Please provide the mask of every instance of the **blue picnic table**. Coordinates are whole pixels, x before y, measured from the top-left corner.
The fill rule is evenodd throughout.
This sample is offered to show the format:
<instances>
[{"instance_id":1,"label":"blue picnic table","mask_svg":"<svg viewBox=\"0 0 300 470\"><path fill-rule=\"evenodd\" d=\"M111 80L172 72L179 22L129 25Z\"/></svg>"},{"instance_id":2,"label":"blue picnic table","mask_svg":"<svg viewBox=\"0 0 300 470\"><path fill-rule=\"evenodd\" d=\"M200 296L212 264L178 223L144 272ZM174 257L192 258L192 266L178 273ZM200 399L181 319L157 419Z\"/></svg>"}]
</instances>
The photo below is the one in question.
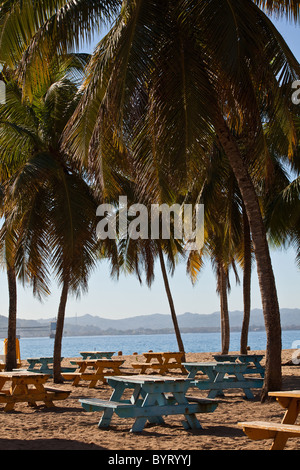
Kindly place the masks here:
<instances>
[{"instance_id":1,"label":"blue picnic table","mask_svg":"<svg viewBox=\"0 0 300 470\"><path fill-rule=\"evenodd\" d=\"M213 412L218 405L218 401L204 398L186 397L186 391L189 386L191 381L186 378L144 375L133 375L131 376L122 376L106 377L108 384L114 389L112 394L110 400L102 400L94 398L87 398L79 400L83 408L87 411L104 411L98 425L99 428L106 428L110 426L113 413L115 413L122 418L136 418L130 432L142 432L147 421L158 424L164 424L163 416L180 414L184 415L185 419L182 423L185 429L201 429L201 426L194 413L202 413ZM133 390L130 399L126 399L122 398L124 393L128 388Z\"/></svg>"},{"instance_id":2,"label":"blue picnic table","mask_svg":"<svg viewBox=\"0 0 300 470\"><path fill-rule=\"evenodd\" d=\"M223 394L224 390L231 389L236 389L240 388L244 391L246 398L251 399L255 398L250 388L261 388L263 384L263 378L249 378L244 376L247 374L247 364L243 363L220 362L182 363L188 372L188 379L194 379L193 385L202 390L209 390L208 397L213 398ZM196 375L200 372L208 377L208 379L202 378L197 380Z\"/></svg>"},{"instance_id":3,"label":"blue picnic table","mask_svg":"<svg viewBox=\"0 0 300 470\"><path fill-rule=\"evenodd\" d=\"M260 364L265 355L257 354L236 354L230 353L232 354L219 354L213 356L216 361L223 362L228 362L226 361L233 362L245 363L248 365L247 374L259 374L263 378L265 374L265 368Z\"/></svg>"},{"instance_id":4,"label":"blue picnic table","mask_svg":"<svg viewBox=\"0 0 300 470\"><path fill-rule=\"evenodd\" d=\"M46 374L53 375L53 357L36 357L34 358L28 358L26 359L29 364L28 368L26 369L30 372L33 372ZM75 368L69 367L63 367L61 368L62 372L71 372L75 370ZM61 362L63 359L63 357L61 357Z\"/></svg>"},{"instance_id":5,"label":"blue picnic table","mask_svg":"<svg viewBox=\"0 0 300 470\"><path fill-rule=\"evenodd\" d=\"M80 354L83 358L84 359L101 359L105 358L107 359L111 359L115 352L103 351L82 351L84 352L80 352Z\"/></svg>"}]
</instances>

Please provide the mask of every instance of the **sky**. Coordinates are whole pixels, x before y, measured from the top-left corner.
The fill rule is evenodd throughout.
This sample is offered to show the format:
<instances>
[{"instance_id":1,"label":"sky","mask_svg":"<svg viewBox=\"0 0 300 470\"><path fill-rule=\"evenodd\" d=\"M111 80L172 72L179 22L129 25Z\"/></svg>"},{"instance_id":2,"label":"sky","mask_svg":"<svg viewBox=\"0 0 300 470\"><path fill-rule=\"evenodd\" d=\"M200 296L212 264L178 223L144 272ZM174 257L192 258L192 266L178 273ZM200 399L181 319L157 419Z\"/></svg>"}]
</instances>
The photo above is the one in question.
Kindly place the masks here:
<instances>
[{"instance_id":1,"label":"sky","mask_svg":"<svg viewBox=\"0 0 300 470\"><path fill-rule=\"evenodd\" d=\"M170 310L159 266L157 264L155 280L151 288L140 284L135 276L122 275L118 281L110 278L109 266L107 262L100 262L90 278L88 293L77 299L73 297L69 297L66 309L66 317L81 316L87 314L114 319L118 319L141 315L146 315L156 313L169 314ZM186 274L186 268L184 264L178 264L173 277L169 276L169 281L177 315L187 312L205 314L209 314L220 310L219 303L219 298L216 292L216 280L208 260L199 277L194 287ZM300 272L295 263L295 254L293 248L286 251L280 250L271 250L271 255L276 282L280 308L300 308L299 296ZM30 288L18 287L18 318L31 319L37 320L41 318L47 319L56 317L59 301L60 291L53 280L51 295L42 303L33 297ZM285 20L273 21L296 57L300 62L300 26L289 23ZM228 301L230 311L243 310L242 285L236 285L233 274L231 280L231 290ZM6 273L0 270L0 290L1 294L0 315L8 316L8 301ZM252 277L251 296L251 308L261 308L261 300L256 271L256 266L254 265ZM86 52L91 52L96 42L90 45Z\"/></svg>"}]
</instances>

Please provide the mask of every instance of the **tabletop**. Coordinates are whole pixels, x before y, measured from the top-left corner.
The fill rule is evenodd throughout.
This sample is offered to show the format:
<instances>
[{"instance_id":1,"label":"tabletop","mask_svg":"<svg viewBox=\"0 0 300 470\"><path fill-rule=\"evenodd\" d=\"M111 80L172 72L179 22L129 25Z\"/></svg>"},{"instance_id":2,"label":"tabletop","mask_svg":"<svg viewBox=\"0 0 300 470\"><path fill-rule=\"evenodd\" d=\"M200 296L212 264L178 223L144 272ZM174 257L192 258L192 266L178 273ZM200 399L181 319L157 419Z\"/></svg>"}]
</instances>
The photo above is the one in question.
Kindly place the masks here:
<instances>
[{"instance_id":1,"label":"tabletop","mask_svg":"<svg viewBox=\"0 0 300 470\"><path fill-rule=\"evenodd\" d=\"M156 375L139 375L117 376L109 377L110 381L119 382L129 383L134 384L148 384L146 383L165 384L186 383L191 381L189 379L181 377L168 377Z\"/></svg>"},{"instance_id":2,"label":"tabletop","mask_svg":"<svg viewBox=\"0 0 300 470\"><path fill-rule=\"evenodd\" d=\"M95 368L99 367L100 368L109 367L109 366L118 364L119 365L124 363L125 361L122 359L102 359L100 358L96 359L88 358L86 359L77 359L73 361L71 361L72 364L76 364L79 366L87 366L85 367L91 366Z\"/></svg>"},{"instance_id":3,"label":"tabletop","mask_svg":"<svg viewBox=\"0 0 300 470\"><path fill-rule=\"evenodd\" d=\"M280 398L293 398L300 399L300 390L290 390L286 391L280 391L268 392L268 395Z\"/></svg>"},{"instance_id":4,"label":"tabletop","mask_svg":"<svg viewBox=\"0 0 300 470\"><path fill-rule=\"evenodd\" d=\"M2 372L0 374L0 379L3 378L12 379L10 378L19 377L33 377L31 378L41 377L45 378L46 376L46 379L50 377L50 375L41 373L33 373L27 370L16 370L12 371L8 371Z\"/></svg>"},{"instance_id":5,"label":"tabletop","mask_svg":"<svg viewBox=\"0 0 300 470\"><path fill-rule=\"evenodd\" d=\"M183 353L177 352L146 352L142 354L147 358L155 358L159 359L163 358L164 359L169 359L173 358L177 360L183 357Z\"/></svg>"},{"instance_id":6,"label":"tabletop","mask_svg":"<svg viewBox=\"0 0 300 470\"><path fill-rule=\"evenodd\" d=\"M235 354L217 354L213 356L216 360L220 360L223 361L226 359L231 360L242 359L240 360L258 361L256 360L261 361L264 357L264 355L262 354L241 354L237 353Z\"/></svg>"},{"instance_id":7,"label":"tabletop","mask_svg":"<svg viewBox=\"0 0 300 470\"><path fill-rule=\"evenodd\" d=\"M189 378L198 371L221 371L229 374L236 372L243 372L247 370L247 365L242 363L220 362L195 362L183 363L184 367L190 372L188 379Z\"/></svg>"},{"instance_id":8,"label":"tabletop","mask_svg":"<svg viewBox=\"0 0 300 470\"><path fill-rule=\"evenodd\" d=\"M52 363L53 361L53 356L48 356L50 357L37 357L29 358L25 359L29 362L30 360L30 362L34 362L39 363L37 362L42 361L48 363ZM64 357L61 357L61 361L63 358Z\"/></svg>"},{"instance_id":9,"label":"tabletop","mask_svg":"<svg viewBox=\"0 0 300 470\"><path fill-rule=\"evenodd\" d=\"M192 380L186 378L180 377L168 377L157 375L144 375L140 375L116 376L105 377L108 384L117 390L122 394L125 388L135 388L136 392L141 393L141 391L145 391L147 393L152 393L154 392L159 394L167 392L178 392L185 393L190 384L191 384Z\"/></svg>"}]
</instances>

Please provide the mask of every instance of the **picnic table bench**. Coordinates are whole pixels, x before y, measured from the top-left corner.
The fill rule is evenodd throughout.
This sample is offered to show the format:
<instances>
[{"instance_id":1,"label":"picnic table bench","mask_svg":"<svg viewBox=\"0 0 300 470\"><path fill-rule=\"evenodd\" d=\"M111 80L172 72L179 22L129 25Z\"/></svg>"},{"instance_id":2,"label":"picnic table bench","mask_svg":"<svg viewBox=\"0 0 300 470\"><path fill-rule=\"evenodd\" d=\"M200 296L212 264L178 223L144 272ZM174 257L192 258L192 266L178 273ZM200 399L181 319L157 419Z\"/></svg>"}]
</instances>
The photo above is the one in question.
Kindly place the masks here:
<instances>
[{"instance_id":1,"label":"picnic table bench","mask_svg":"<svg viewBox=\"0 0 300 470\"><path fill-rule=\"evenodd\" d=\"M204 413L213 412L218 405L218 401L214 400L190 397L190 399L185 395L189 380L185 378L144 375L135 375L131 376L121 376L107 377L108 384L114 388L110 400L90 399L79 399L80 403L86 411L104 411L98 425L99 428L106 428L110 426L113 413L122 418L135 418L134 423L130 431L133 432L141 432L147 422L159 424L164 424L163 416L182 414L186 418L182 423L185 429L201 429L201 426L194 413ZM123 393L128 389L133 389L130 399L122 399Z\"/></svg>"},{"instance_id":2,"label":"picnic table bench","mask_svg":"<svg viewBox=\"0 0 300 470\"><path fill-rule=\"evenodd\" d=\"M90 381L89 388L92 388L96 386L98 381L102 382L103 384L107 384L105 376L117 375L121 373L120 368L124 361L125 360L111 359L79 359L71 363L77 363L78 369L74 372L68 373L62 373L63 378L66 380L73 380L72 385L78 386L81 380Z\"/></svg>"},{"instance_id":3,"label":"picnic table bench","mask_svg":"<svg viewBox=\"0 0 300 470\"><path fill-rule=\"evenodd\" d=\"M36 357L34 358L28 358L26 359L29 364L28 368L26 369L30 372L34 372L46 374L53 375L53 357ZM75 367L62 367L61 370L63 372L70 372L75 371ZM61 360L62 362L63 358L62 356Z\"/></svg>"},{"instance_id":4,"label":"picnic table bench","mask_svg":"<svg viewBox=\"0 0 300 470\"><path fill-rule=\"evenodd\" d=\"M214 398L219 395L223 395L224 390L231 389L236 389L240 388L244 391L246 398L250 399L254 398L251 388L261 388L263 384L263 378L251 378L245 377L247 370L247 364L226 362L199 362L195 363L182 363L188 372L188 379L195 379L192 384L201 390L209 390L208 397L210 398ZM200 372L208 377L208 379L202 379L196 380L196 375Z\"/></svg>"},{"instance_id":5,"label":"picnic table bench","mask_svg":"<svg viewBox=\"0 0 300 470\"><path fill-rule=\"evenodd\" d=\"M227 362L227 361L231 362L246 363L248 366L247 374L260 374L263 378L265 374L265 368L260 364L265 355L255 354L218 354L213 356L216 361L223 362Z\"/></svg>"},{"instance_id":6,"label":"picnic table bench","mask_svg":"<svg viewBox=\"0 0 300 470\"><path fill-rule=\"evenodd\" d=\"M14 371L10 372L0 372L0 403L5 404L4 411L11 411L14 407L16 403L25 402L32 406L36 406L36 402L43 401L46 407L53 407L54 405L53 400L64 400L70 395L71 391L63 389L45 386L45 384L50 376L45 374L35 373L37 372L32 373L25 371Z\"/></svg>"},{"instance_id":7,"label":"picnic table bench","mask_svg":"<svg viewBox=\"0 0 300 470\"><path fill-rule=\"evenodd\" d=\"M300 438L300 425L293 424L296 422L300 409L300 390L288 391L268 392L268 396L274 396L278 402L286 411L282 420L281 423L263 421L239 422L238 424L249 438L254 440L273 439L273 441L270 450L283 450L289 438L298 437Z\"/></svg>"},{"instance_id":8,"label":"picnic table bench","mask_svg":"<svg viewBox=\"0 0 300 470\"><path fill-rule=\"evenodd\" d=\"M187 373L182 363L183 353L177 352L148 352L143 354L146 360L143 362L136 362L131 364L134 369L140 369L141 374L145 373L148 369L157 370L160 375L162 375L172 369L180 369L183 373Z\"/></svg>"},{"instance_id":9,"label":"picnic table bench","mask_svg":"<svg viewBox=\"0 0 300 470\"><path fill-rule=\"evenodd\" d=\"M84 351L79 353L81 355L83 359L102 359L106 358L107 359L111 359L115 352L103 351Z\"/></svg>"}]
</instances>

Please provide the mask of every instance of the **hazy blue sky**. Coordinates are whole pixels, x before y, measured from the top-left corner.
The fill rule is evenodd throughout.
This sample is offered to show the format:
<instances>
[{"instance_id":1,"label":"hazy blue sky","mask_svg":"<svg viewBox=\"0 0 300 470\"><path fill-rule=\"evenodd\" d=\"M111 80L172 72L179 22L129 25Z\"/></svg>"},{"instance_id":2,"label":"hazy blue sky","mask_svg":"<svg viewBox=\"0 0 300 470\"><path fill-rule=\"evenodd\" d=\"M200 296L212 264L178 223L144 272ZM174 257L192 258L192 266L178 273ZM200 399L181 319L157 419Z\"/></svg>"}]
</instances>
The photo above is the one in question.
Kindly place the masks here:
<instances>
[{"instance_id":1,"label":"hazy blue sky","mask_svg":"<svg viewBox=\"0 0 300 470\"><path fill-rule=\"evenodd\" d=\"M83 315L87 313L108 318L124 318L130 316L158 313L169 314L169 308L159 267L157 267L156 279L151 289L145 286L141 287L135 276L122 276L119 281L110 280L108 264L101 262L91 277L90 281L89 292L79 300L71 297L68 302L66 316ZM198 283L193 287L186 274L184 265L178 265L174 277L170 279L171 288L173 295L177 314L188 312L208 314L219 310L219 298L216 292L216 282L208 261L199 278ZM300 307L299 302L300 272L295 265L295 255L293 250L271 252L278 292L280 308L293 308ZM53 281L53 294L43 304L33 298L31 291L20 286L18 296L18 318L34 319L56 317L60 292ZM279 30L296 56L300 61L300 42L299 27L285 21L275 22ZM243 310L242 291L241 286L236 286L233 275L231 278L232 288L229 298L229 308L231 310ZM8 310L7 282L5 273L1 271L0 276L1 302L0 314L7 316ZM261 308L261 302L255 266L252 278L252 308Z\"/></svg>"}]
</instances>

